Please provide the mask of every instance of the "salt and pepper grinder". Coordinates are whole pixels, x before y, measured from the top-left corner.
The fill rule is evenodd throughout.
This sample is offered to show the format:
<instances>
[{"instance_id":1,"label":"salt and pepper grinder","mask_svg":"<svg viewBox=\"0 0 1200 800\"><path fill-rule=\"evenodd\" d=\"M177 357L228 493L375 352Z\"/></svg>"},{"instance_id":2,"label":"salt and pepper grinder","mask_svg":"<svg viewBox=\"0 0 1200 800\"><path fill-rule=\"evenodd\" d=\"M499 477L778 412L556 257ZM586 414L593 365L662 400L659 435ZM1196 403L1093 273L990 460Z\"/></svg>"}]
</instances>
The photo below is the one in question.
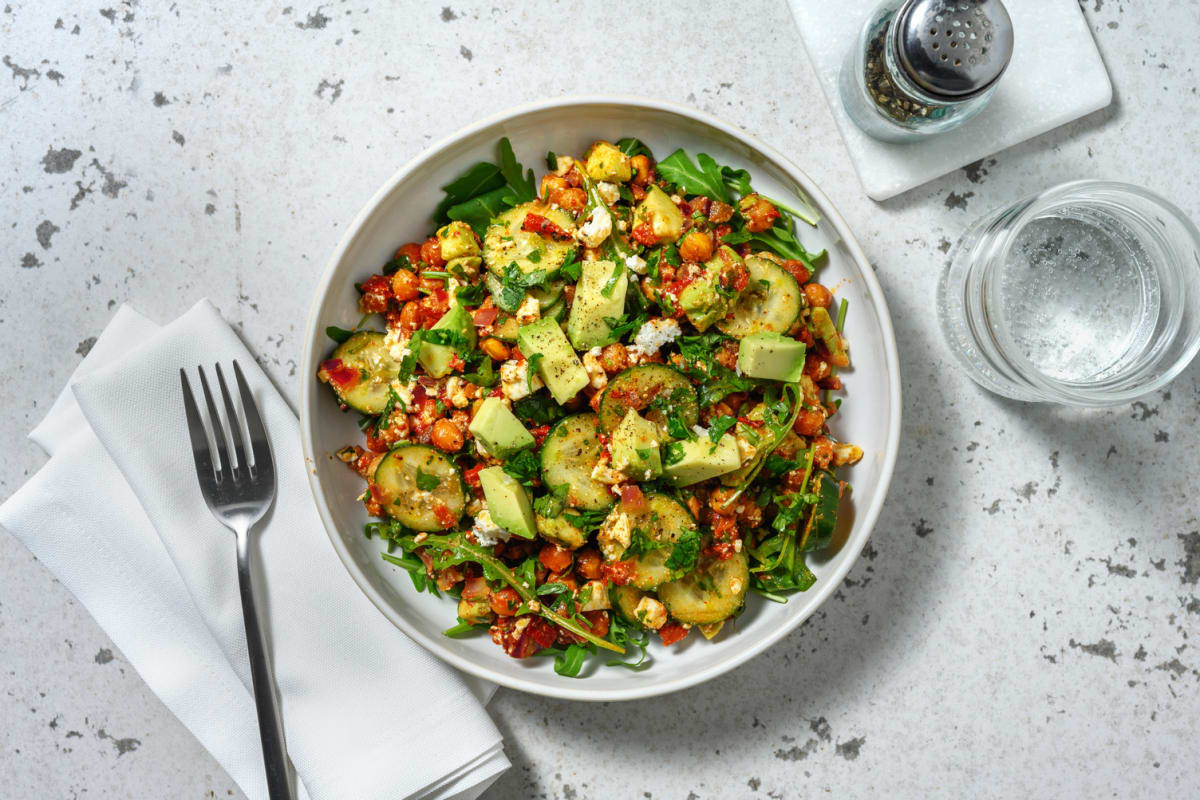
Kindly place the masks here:
<instances>
[{"instance_id":1,"label":"salt and pepper grinder","mask_svg":"<svg viewBox=\"0 0 1200 800\"><path fill-rule=\"evenodd\" d=\"M894 142L910 142L959 126L986 106L1011 59L1013 44L1013 25L1002 0L885 0L868 18L842 67L838 84L846 112L863 131L874 138Z\"/></svg>"}]
</instances>

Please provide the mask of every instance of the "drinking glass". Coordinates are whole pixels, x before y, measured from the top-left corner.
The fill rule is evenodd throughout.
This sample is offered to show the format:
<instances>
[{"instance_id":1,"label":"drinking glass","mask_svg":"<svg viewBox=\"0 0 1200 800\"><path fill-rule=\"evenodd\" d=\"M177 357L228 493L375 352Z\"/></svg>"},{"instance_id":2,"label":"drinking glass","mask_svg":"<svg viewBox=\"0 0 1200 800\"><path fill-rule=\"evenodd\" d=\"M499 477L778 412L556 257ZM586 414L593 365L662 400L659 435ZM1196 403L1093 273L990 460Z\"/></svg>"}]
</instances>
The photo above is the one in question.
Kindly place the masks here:
<instances>
[{"instance_id":1,"label":"drinking glass","mask_svg":"<svg viewBox=\"0 0 1200 800\"><path fill-rule=\"evenodd\" d=\"M956 244L937 288L937 307L943 335L971 378L988 390L1013 399L1090 407L1125 403L1165 386L1185 368L1200 348L1200 231L1176 206L1146 189L1115 182L1087 180L1060 185L990 214L971 225Z\"/></svg>"}]
</instances>

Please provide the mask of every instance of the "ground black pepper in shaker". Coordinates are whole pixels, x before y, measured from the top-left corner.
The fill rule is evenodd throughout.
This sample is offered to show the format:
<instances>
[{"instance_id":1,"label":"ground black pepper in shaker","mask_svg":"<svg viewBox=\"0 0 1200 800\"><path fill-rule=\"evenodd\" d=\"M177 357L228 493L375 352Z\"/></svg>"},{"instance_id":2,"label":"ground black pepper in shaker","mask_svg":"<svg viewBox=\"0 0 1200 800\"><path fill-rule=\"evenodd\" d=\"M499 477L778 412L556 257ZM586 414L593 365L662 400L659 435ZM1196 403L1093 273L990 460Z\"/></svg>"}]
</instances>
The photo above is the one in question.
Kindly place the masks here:
<instances>
[{"instance_id":1,"label":"ground black pepper in shaker","mask_svg":"<svg viewBox=\"0 0 1200 800\"><path fill-rule=\"evenodd\" d=\"M859 127L874 138L896 142L913 141L960 125L986 106L1010 60L1013 46L1013 24L1001 0L887 0L870 14L843 65L838 85L846 111Z\"/></svg>"}]
</instances>

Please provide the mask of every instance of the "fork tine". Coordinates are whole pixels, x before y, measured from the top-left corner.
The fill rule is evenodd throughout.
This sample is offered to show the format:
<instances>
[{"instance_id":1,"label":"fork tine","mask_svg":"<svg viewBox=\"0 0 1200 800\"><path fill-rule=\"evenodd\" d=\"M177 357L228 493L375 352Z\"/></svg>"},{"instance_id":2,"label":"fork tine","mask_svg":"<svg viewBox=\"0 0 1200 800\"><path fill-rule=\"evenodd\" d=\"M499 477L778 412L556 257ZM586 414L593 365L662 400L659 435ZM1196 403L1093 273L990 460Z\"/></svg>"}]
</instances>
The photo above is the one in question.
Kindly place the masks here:
<instances>
[{"instance_id":1,"label":"fork tine","mask_svg":"<svg viewBox=\"0 0 1200 800\"><path fill-rule=\"evenodd\" d=\"M215 472L211 451L201 415L196 405L193 393L185 371L182 367L180 374L186 416L193 453L196 464L198 474L201 478L206 474L215 478Z\"/></svg>"},{"instance_id":2,"label":"fork tine","mask_svg":"<svg viewBox=\"0 0 1200 800\"><path fill-rule=\"evenodd\" d=\"M233 359L233 369L250 438L250 445L254 458L254 470L256 475L271 476L273 472L273 462L268 438L258 409L238 362Z\"/></svg>"},{"instance_id":3,"label":"fork tine","mask_svg":"<svg viewBox=\"0 0 1200 800\"><path fill-rule=\"evenodd\" d=\"M198 366L198 370L203 393L213 429L213 438L216 444L219 461L217 467L216 475L218 484L226 474L232 474L232 466L227 449L227 435L214 401L202 366Z\"/></svg>"},{"instance_id":4,"label":"fork tine","mask_svg":"<svg viewBox=\"0 0 1200 800\"><path fill-rule=\"evenodd\" d=\"M250 478L249 466L246 456L246 449L243 444L244 437L242 425L236 411L219 363L215 367L219 386L228 422L231 444L237 460L237 465L233 472L236 481L244 477Z\"/></svg>"}]
</instances>

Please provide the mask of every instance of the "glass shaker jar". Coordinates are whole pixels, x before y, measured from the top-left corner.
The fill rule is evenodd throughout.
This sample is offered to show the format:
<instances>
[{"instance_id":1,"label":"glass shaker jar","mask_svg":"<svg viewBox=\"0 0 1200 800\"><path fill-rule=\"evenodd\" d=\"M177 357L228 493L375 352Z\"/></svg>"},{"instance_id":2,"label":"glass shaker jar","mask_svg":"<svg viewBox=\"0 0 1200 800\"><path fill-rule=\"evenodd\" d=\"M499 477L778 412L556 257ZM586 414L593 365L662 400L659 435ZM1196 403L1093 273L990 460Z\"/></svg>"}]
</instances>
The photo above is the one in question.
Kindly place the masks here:
<instances>
[{"instance_id":1,"label":"glass shaker jar","mask_svg":"<svg viewBox=\"0 0 1200 800\"><path fill-rule=\"evenodd\" d=\"M1013 46L1012 22L1001 0L885 0L867 19L844 62L839 78L839 91L847 113L859 128L874 138L894 142L912 141L956 127L985 108L1010 60Z\"/></svg>"}]
</instances>

